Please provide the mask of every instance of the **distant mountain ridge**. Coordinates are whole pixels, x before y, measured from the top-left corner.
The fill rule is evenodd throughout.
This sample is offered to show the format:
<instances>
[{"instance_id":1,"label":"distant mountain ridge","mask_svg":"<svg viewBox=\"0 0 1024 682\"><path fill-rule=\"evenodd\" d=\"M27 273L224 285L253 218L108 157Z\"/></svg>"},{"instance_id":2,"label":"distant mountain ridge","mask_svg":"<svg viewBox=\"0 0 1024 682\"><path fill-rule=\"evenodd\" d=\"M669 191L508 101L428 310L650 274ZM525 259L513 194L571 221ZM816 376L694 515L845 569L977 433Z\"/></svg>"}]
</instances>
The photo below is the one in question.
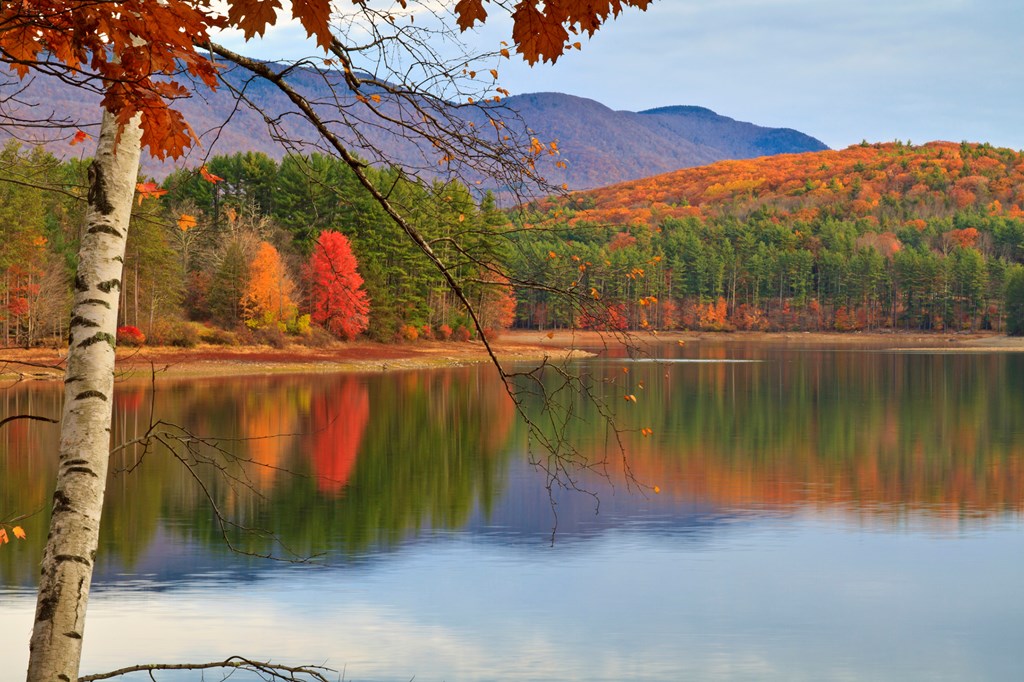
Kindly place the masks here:
<instances>
[{"instance_id":1,"label":"distant mountain ridge","mask_svg":"<svg viewBox=\"0 0 1024 682\"><path fill-rule=\"evenodd\" d=\"M545 170L545 174L556 183L564 182L572 189L589 189L723 160L753 158L778 154L828 150L827 146L815 138L791 129L769 128L734 120L700 106L679 106L658 108L639 112L615 111L593 100L559 93L535 93L515 96L506 100L508 107L518 110L541 140L557 139L568 166L562 174Z\"/></svg>"},{"instance_id":2,"label":"distant mountain ridge","mask_svg":"<svg viewBox=\"0 0 1024 682\"><path fill-rule=\"evenodd\" d=\"M555 167L553 160L543 164L540 171L552 185L566 184L570 189L589 189L728 159L744 159L777 154L826 150L827 146L809 135L787 128L769 128L735 120L699 106L668 106L637 112L614 110L593 100L566 94L549 92L517 95L504 99L500 105L487 104L489 111L515 112L532 134L544 142L556 141L566 168ZM177 165L198 165L204 156L257 150L279 160L285 151L267 131L264 115L243 106L238 108L229 87L214 92L202 91L177 105L197 132L217 131L204 136L204 147L196 150L184 162L164 163L145 158L143 172L160 179ZM99 121L98 97L51 78L37 77L25 95L53 110L55 118L75 120L83 127ZM397 163L412 163L415 158L421 166L426 145L416 146L403 138L390 139L384 131L360 129L360 133ZM239 79L231 85L244 91L275 119L292 107L274 87L255 81L246 84ZM299 73L298 83L305 95L315 101L327 101L332 95L324 80ZM83 147L68 148L66 141L47 145L58 157L82 153ZM358 152L355 135L341 127L338 131ZM0 124L0 141L6 136Z\"/></svg>"}]
</instances>

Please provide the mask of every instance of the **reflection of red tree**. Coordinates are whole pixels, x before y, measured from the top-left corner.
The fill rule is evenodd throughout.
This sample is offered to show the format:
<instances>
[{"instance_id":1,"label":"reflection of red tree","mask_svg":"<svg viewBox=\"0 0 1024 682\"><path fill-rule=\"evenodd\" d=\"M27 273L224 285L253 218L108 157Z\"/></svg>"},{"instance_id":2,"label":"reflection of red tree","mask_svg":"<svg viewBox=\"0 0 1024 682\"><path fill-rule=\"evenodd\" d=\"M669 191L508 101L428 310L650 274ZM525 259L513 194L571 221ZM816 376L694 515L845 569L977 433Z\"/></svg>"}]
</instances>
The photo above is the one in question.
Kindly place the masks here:
<instances>
[{"instance_id":1,"label":"reflection of red tree","mask_svg":"<svg viewBox=\"0 0 1024 682\"><path fill-rule=\"evenodd\" d=\"M146 392L145 388L139 387L126 388L118 387L114 393L114 410L116 414L123 414L134 415L143 405Z\"/></svg>"},{"instance_id":2,"label":"reflection of red tree","mask_svg":"<svg viewBox=\"0 0 1024 682\"><path fill-rule=\"evenodd\" d=\"M314 397L311 406L313 468L319 491L336 495L343 489L356 461L359 446L369 418L369 397L365 385L353 378L344 378L340 383Z\"/></svg>"}]
</instances>

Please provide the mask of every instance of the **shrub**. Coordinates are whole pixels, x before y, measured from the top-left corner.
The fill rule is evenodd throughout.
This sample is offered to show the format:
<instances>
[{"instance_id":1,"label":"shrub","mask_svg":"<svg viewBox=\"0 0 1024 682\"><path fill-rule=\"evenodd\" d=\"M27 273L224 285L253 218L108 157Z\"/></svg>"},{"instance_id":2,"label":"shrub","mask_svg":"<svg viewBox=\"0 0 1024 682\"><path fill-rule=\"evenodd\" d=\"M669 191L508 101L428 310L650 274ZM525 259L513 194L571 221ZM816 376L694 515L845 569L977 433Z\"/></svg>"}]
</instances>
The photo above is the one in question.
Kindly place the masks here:
<instances>
[{"instance_id":1,"label":"shrub","mask_svg":"<svg viewBox=\"0 0 1024 682\"><path fill-rule=\"evenodd\" d=\"M116 336L117 345L122 346L127 346L136 347L141 346L145 343L146 339L145 335L136 326L122 326L117 329Z\"/></svg>"},{"instance_id":2,"label":"shrub","mask_svg":"<svg viewBox=\"0 0 1024 682\"><path fill-rule=\"evenodd\" d=\"M419 336L419 332L418 328L412 325L403 325L399 331L399 338L406 341L415 341Z\"/></svg>"},{"instance_id":3,"label":"shrub","mask_svg":"<svg viewBox=\"0 0 1024 682\"><path fill-rule=\"evenodd\" d=\"M434 338L434 334L429 324L423 324L419 331L419 337L426 340L430 340Z\"/></svg>"},{"instance_id":4,"label":"shrub","mask_svg":"<svg viewBox=\"0 0 1024 682\"><path fill-rule=\"evenodd\" d=\"M200 342L221 346L234 346L239 344L237 336L232 332L216 328L205 328L199 332Z\"/></svg>"},{"instance_id":5,"label":"shrub","mask_svg":"<svg viewBox=\"0 0 1024 682\"><path fill-rule=\"evenodd\" d=\"M297 316L288 322L286 327L286 331L291 334L303 336L309 335L311 330L311 316L307 314Z\"/></svg>"},{"instance_id":6,"label":"shrub","mask_svg":"<svg viewBox=\"0 0 1024 682\"><path fill-rule=\"evenodd\" d=\"M150 330L149 341L151 345L158 345L190 348L195 346L199 341L199 333L193 324L183 321L163 321L154 324Z\"/></svg>"},{"instance_id":7,"label":"shrub","mask_svg":"<svg viewBox=\"0 0 1024 682\"><path fill-rule=\"evenodd\" d=\"M471 336L469 329L466 327L461 325L456 327L452 334L452 338L456 341L461 342L468 342Z\"/></svg>"},{"instance_id":8,"label":"shrub","mask_svg":"<svg viewBox=\"0 0 1024 682\"><path fill-rule=\"evenodd\" d=\"M296 341L300 345L311 348L326 348L335 344L337 339L323 328L316 326L310 328L309 333L300 336Z\"/></svg>"},{"instance_id":9,"label":"shrub","mask_svg":"<svg viewBox=\"0 0 1024 682\"><path fill-rule=\"evenodd\" d=\"M441 324L437 329L435 334L435 338L443 341L447 341L451 339L453 331L451 327L446 324Z\"/></svg>"},{"instance_id":10,"label":"shrub","mask_svg":"<svg viewBox=\"0 0 1024 682\"><path fill-rule=\"evenodd\" d=\"M287 345L287 339L285 335L285 330L276 325L266 327L253 330L254 339L258 343L270 346L277 349L284 349Z\"/></svg>"}]
</instances>

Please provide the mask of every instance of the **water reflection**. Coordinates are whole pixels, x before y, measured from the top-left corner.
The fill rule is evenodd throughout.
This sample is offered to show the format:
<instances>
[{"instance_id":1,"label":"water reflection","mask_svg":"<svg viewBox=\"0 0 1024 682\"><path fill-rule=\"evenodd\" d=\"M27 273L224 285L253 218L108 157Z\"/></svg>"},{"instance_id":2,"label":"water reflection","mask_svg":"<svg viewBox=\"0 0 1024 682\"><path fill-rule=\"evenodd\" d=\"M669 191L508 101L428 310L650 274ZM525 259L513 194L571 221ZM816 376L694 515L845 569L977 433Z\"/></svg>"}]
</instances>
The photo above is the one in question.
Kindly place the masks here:
<instances>
[{"instance_id":1,"label":"water reflection","mask_svg":"<svg viewBox=\"0 0 1024 682\"><path fill-rule=\"evenodd\" d=\"M561 542L616 528L690 528L748 517L808 511L897 526L929 519L939 528L1020 515L1024 496L1024 357L1010 354L966 355L820 350L790 351L766 346L693 344L685 348L664 345L653 358L603 357L584 365L613 407L628 450L626 466L590 401L571 394L577 416L565 431L598 472L578 471L577 484L599 497L546 491L544 478L524 465L527 439L498 378L485 367L366 376L277 376L224 380L161 381L152 395L147 383L120 383L115 397L115 444L143 436L154 415L207 439L196 454L175 446L191 471L162 449L128 446L114 455L102 535L113 570L131 570L153 543L166 544L171 538L221 551L223 534L195 477L201 478L217 506L236 524L225 529L232 542L250 552L282 551L267 536L241 528L268 529L299 555L338 550L351 557L384 550L433 531L457 531L538 541L557 523ZM6 509L45 509L54 472L57 427L19 420L0 431L1 490ZM59 414L60 386L21 383L0 392L3 413ZM11 552L3 552L0 562L6 584L26 584L33 572ZM30 520L26 556L40 550L45 512ZM539 418L545 406L536 399L526 409Z\"/></svg>"},{"instance_id":2,"label":"water reflection","mask_svg":"<svg viewBox=\"0 0 1024 682\"><path fill-rule=\"evenodd\" d=\"M1024 419L1024 357L1010 354L952 355L701 343L657 348L648 356L608 353L585 364L624 433L628 470L590 403L575 393L562 396L578 411L565 432L597 470L578 472L577 484L598 497L547 487L544 473L527 464L531 445L498 378L487 368L358 376L276 376L226 380L159 381L154 395L144 383L121 382L115 395L115 444L144 435L153 415L207 438L188 469L162 449L123 448L112 460L86 666L91 672L145 659L209 659L257 650L294 663L324 660L347 669L346 679L822 679L1011 679L1019 669L1018 641L1024 630L1024 588L1016 575L1024 557ZM36 422L14 422L0 431L0 512L44 508L52 489L57 428ZM0 549L0 632L23 632L31 619L35 566L45 534L45 512L26 524L30 539ZM193 473L204 480L215 504L240 526L269 530L298 554L326 553L323 567L294 567L231 555ZM0 414L59 415L60 386L22 383L0 392ZM285 551L273 538L229 527L230 542L254 552ZM21 661L23 642L0 639L0 660ZM544 415L535 399L525 407L536 418Z\"/></svg>"}]
</instances>

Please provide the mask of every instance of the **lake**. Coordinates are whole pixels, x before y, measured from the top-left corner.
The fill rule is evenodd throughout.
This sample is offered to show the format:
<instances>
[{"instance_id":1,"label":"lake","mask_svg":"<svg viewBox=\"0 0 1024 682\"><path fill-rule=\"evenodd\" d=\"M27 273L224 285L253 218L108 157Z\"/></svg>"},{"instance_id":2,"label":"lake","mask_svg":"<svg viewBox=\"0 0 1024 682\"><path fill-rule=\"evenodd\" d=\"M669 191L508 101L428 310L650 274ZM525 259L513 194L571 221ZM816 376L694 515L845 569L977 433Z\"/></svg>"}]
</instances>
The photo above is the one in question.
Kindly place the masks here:
<instances>
[{"instance_id":1,"label":"lake","mask_svg":"<svg viewBox=\"0 0 1024 682\"><path fill-rule=\"evenodd\" d=\"M550 371L519 379L525 413L550 437L571 445L554 461L526 428L492 367L467 367L430 371L178 380L121 379L116 392L114 444L137 440L158 419L166 446L127 445L114 453L87 630L82 674L138 663L217 660L235 654L290 663L319 663L343 671L344 680L1018 680L1024 667L1024 354L917 351L714 340L654 346L641 355L612 347L572 367L591 378L598 406ZM46 527L45 510L24 523L29 539L0 547L0 659L5 679L21 679L35 602L34 581ZM56 427L22 420L0 429L0 518L48 507L55 471ZM58 416L61 386L18 382L0 391L0 417L21 413ZM536 390L543 384L570 420L554 419ZM165 674L160 680L199 679Z\"/></svg>"}]
</instances>

